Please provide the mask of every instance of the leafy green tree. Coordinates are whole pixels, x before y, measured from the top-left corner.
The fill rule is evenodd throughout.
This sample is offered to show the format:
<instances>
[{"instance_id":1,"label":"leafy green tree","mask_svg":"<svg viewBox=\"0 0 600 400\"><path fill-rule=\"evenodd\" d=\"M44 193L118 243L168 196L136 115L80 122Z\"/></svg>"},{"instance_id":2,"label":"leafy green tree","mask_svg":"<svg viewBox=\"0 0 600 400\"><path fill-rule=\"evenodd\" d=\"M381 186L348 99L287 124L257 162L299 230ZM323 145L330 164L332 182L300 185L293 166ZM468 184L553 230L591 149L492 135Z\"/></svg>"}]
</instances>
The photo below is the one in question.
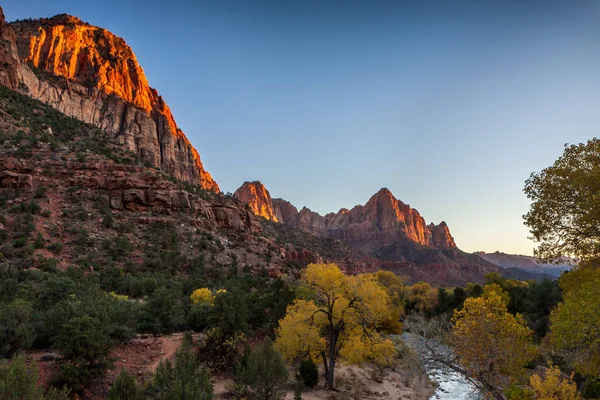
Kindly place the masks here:
<instances>
[{"instance_id":1,"label":"leafy green tree","mask_svg":"<svg viewBox=\"0 0 600 400\"><path fill-rule=\"evenodd\" d=\"M141 399L141 395L133 376L129 374L126 370L122 370L110 389L108 393L108 400L136 400Z\"/></svg>"},{"instance_id":2,"label":"leafy green tree","mask_svg":"<svg viewBox=\"0 0 600 400\"><path fill-rule=\"evenodd\" d=\"M288 377L288 372L283 359L280 354L276 351L271 340L267 337L263 343L254 349L249 356L247 368L244 373L246 382L248 382L248 391L250 398L258 400L278 400L283 398L287 392L286 388Z\"/></svg>"},{"instance_id":3,"label":"leafy green tree","mask_svg":"<svg viewBox=\"0 0 600 400\"><path fill-rule=\"evenodd\" d=\"M184 321L183 308L179 294L166 287L158 287L148 298L140 310L138 320L138 326L140 330L155 333L169 333L174 331L178 328L182 327Z\"/></svg>"},{"instance_id":4,"label":"leafy green tree","mask_svg":"<svg viewBox=\"0 0 600 400\"><path fill-rule=\"evenodd\" d=\"M33 333L30 321L32 313L32 304L22 299L16 299L7 304L0 304L0 358L11 357L16 353L30 345Z\"/></svg>"},{"instance_id":5,"label":"leafy green tree","mask_svg":"<svg viewBox=\"0 0 600 400\"><path fill-rule=\"evenodd\" d=\"M600 258L600 209L598 201L600 190L600 139L594 138L585 143L566 145L562 156L551 166L538 173L532 173L525 184L524 191L532 203L530 211L524 216L525 223L530 229L533 239L541 244L534 251L536 257L547 260L553 260L566 255L572 255L587 259Z\"/></svg>"},{"instance_id":6,"label":"leafy green tree","mask_svg":"<svg viewBox=\"0 0 600 400\"><path fill-rule=\"evenodd\" d=\"M600 267L587 263L582 263L578 268L563 275L560 280L560 284L564 291L564 300L551 314L550 318L551 322L550 339L555 348L563 352L571 361L576 370L582 374L590 376L600 377L600 319L597 314L600 306Z\"/></svg>"},{"instance_id":7,"label":"leafy green tree","mask_svg":"<svg viewBox=\"0 0 600 400\"><path fill-rule=\"evenodd\" d=\"M66 386L77 392L81 390L94 372L100 371L109 365L108 355L110 350L110 339L102 327L100 321L88 315L72 317L62 328L54 340L54 346L60 351L67 363L61 365L61 372L56 378L54 385L59 387Z\"/></svg>"},{"instance_id":8,"label":"leafy green tree","mask_svg":"<svg viewBox=\"0 0 600 400\"><path fill-rule=\"evenodd\" d=\"M224 336L229 336L239 332L246 332L248 328L248 310L243 293L239 290L231 290L216 295L208 321L210 326L219 328Z\"/></svg>"}]
</instances>

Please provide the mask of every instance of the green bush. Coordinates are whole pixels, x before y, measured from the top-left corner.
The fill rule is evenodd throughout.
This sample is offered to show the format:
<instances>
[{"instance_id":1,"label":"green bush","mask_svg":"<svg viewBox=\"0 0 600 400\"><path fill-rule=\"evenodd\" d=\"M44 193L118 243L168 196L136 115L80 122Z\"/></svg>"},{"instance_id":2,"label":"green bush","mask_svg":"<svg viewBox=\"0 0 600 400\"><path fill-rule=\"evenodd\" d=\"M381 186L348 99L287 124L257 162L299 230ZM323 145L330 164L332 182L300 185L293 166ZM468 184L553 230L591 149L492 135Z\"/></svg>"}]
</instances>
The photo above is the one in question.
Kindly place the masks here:
<instances>
[{"instance_id":1,"label":"green bush","mask_svg":"<svg viewBox=\"0 0 600 400\"><path fill-rule=\"evenodd\" d=\"M298 371L296 375L296 380L302 383L304 387L313 388L317 385L318 381L318 369L316 365L311 358L309 358L302 361L299 367Z\"/></svg>"},{"instance_id":2,"label":"green bush","mask_svg":"<svg viewBox=\"0 0 600 400\"><path fill-rule=\"evenodd\" d=\"M108 393L108 400L137 400L142 398L141 394L138 388L133 376L129 374L126 370L122 370L110 389Z\"/></svg>"},{"instance_id":3,"label":"green bush","mask_svg":"<svg viewBox=\"0 0 600 400\"><path fill-rule=\"evenodd\" d=\"M516 385L512 385L505 389L505 395L507 400L534 400L534 394L532 390L526 387Z\"/></svg>"},{"instance_id":4,"label":"green bush","mask_svg":"<svg viewBox=\"0 0 600 400\"><path fill-rule=\"evenodd\" d=\"M248 383L248 391L250 398L258 400L278 400L284 398L287 392L287 388L288 372L283 359L279 353L274 349L273 344L268 337L263 343L253 350L249 357L244 379Z\"/></svg>"},{"instance_id":5,"label":"green bush","mask_svg":"<svg viewBox=\"0 0 600 400\"><path fill-rule=\"evenodd\" d=\"M600 378L595 378L591 377L586 380L584 384L582 393L584 398L588 398L592 399L595 398L600 398Z\"/></svg>"},{"instance_id":6,"label":"green bush","mask_svg":"<svg viewBox=\"0 0 600 400\"><path fill-rule=\"evenodd\" d=\"M59 242L54 242L56 243L52 243L46 247L46 248L55 254L60 254L63 248L63 244Z\"/></svg>"},{"instance_id":7,"label":"green bush","mask_svg":"<svg viewBox=\"0 0 600 400\"><path fill-rule=\"evenodd\" d=\"M0 399L44 400L41 388L37 384L37 371L35 367L26 364L24 357L20 356L10 363L5 361L0 362Z\"/></svg>"},{"instance_id":8,"label":"green bush","mask_svg":"<svg viewBox=\"0 0 600 400\"><path fill-rule=\"evenodd\" d=\"M18 298L7 304L0 304L0 358L11 357L19 351L30 346L33 334L31 322L32 304L25 300Z\"/></svg>"},{"instance_id":9,"label":"green bush","mask_svg":"<svg viewBox=\"0 0 600 400\"><path fill-rule=\"evenodd\" d=\"M192 304L188 316L188 324L193 330L197 332L201 332L208 329L209 325L208 320L210 315L212 311L212 305L205 303L199 303L195 304Z\"/></svg>"},{"instance_id":10,"label":"green bush","mask_svg":"<svg viewBox=\"0 0 600 400\"><path fill-rule=\"evenodd\" d=\"M172 399L183 400L212 400L214 395L212 380L209 370L204 366L199 364L195 353L191 347L191 337L186 335L180 348L176 353L173 365L168 360L164 363L161 361L157 369L153 380L145 394L150 398L160 400L168 400Z\"/></svg>"},{"instance_id":11,"label":"green bush","mask_svg":"<svg viewBox=\"0 0 600 400\"><path fill-rule=\"evenodd\" d=\"M183 326L184 320L183 306L179 297L173 291L166 287L158 287L147 299L140 310L138 320L138 329L142 331L154 333L170 333Z\"/></svg>"}]
</instances>

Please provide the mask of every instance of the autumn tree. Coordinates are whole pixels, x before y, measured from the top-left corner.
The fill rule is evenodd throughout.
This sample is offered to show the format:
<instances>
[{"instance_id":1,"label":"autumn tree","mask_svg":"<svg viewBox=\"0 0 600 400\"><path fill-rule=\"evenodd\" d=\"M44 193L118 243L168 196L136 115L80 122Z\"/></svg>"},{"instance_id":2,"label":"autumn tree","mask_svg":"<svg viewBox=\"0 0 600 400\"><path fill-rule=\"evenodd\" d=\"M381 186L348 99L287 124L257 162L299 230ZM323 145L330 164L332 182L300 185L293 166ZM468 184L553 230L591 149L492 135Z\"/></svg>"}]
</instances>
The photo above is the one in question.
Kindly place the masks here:
<instances>
[{"instance_id":1,"label":"autumn tree","mask_svg":"<svg viewBox=\"0 0 600 400\"><path fill-rule=\"evenodd\" d=\"M545 371L544 377L537 374L535 374L530 377L530 384L534 391L537 400L578 400L582 398L578 393L576 384L572 381L572 377L569 379L562 378L560 369L557 367L551 367Z\"/></svg>"},{"instance_id":2,"label":"autumn tree","mask_svg":"<svg viewBox=\"0 0 600 400\"><path fill-rule=\"evenodd\" d=\"M334 381L336 361L340 356L350 363L358 363L370 361L382 364L391 362L394 351L392 342L381 337L377 331L388 315L392 303L386 290L378 284L377 278L372 275L347 276L334 264L309 264L303 275L303 282L316 293L316 300L297 300L288 307L285 317L280 321L276 332L277 336L276 347L286 360L296 361L309 357L322 360L328 389L334 389Z\"/></svg>"},{"instance_id":3,"label":"autumn tree","mask_svg":"<svg viewBox=\"0 0 600 400\"><path fill-rule=\"evenodd\" d=\"M571 361L578 372L590 376L600 376L600 318L597 313L600 308L600 269L597 265L590 263L583 263L575 269L563 275L560 279L560 285L563 290L563 301L552 312L550 316L551 325L550 336L550 342L558 350L563 352Z\"/></svg>"},{"instance_id":4,"label":"autumn tree","mask_svg":"<svg viewBox=\"0 0 600 400\"><path fill-rule=\"evenodd\" d=\"M532 203L531 209L524 217L525 223L529 228L534 240L540 243L534 254L539 258L552 260L567 255L572 255L587 259L600 258L600 204L597 197L600 192L600 139L594 138L585 143L574 145L566 145L562 156L551 166L538 173L533 173L526 182L524 191Z\"/></svg>"},{"instance_id":5,"label":"autumn tree","mask_svg":"<svg viewBox=\"0 0 600 400\"><path fill-rule=\"evenodd\" d=\"M437 289L433 288L429 283L424 282L420 282L414 284L408 288L408 300L411 307L415 310L419 312L424 312L432 310L437 304L438 293Z\"/></svg>"},{"instance_id":6,"label":"autumn tree","mask_svg":"<svg viewBox=\"0 0 600 400\"><path fill-rule=\"evenodd\" d=\"M511 379L519 377L523 371L523 367L535 357L535 349L531 342L531 332L528 328L522 316L508 313L507 308L507 300L498 291L498 286L485 286L483 297L475 298L469 298L465 301L463 309L455 311L452 320L454 324L451 334L450 342L456 355L457 368L483 391L496 399L503 399L503 389L510 384Z\"/></svg>"}]
</instances>

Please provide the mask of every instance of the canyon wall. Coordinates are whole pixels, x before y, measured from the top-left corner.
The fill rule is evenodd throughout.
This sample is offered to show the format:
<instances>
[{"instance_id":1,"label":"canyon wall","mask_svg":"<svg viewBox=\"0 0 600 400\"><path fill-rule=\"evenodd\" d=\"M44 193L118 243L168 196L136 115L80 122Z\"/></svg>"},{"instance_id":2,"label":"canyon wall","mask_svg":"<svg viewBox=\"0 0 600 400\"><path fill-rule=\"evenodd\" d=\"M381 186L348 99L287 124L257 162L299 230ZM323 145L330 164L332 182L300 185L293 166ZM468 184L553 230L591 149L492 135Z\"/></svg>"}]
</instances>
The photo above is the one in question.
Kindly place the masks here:
<instances>
[{"instance_id":1,"label":"canyon wall","mask_svg":"<svg viewBox=\"0 0 600 400\"><path fill-rule=\"evenodd\" d=\"M128 149L138 154L147 165L159 168L178 179L198 184L205 189L219 192L218 185L204 168L198 153L177 125L169 108L157 91L149 86L147 79L133 52L124 40L103 29L83 22L77 18L63 14L51 18L17 21L6 25L3 14L0 23L0 34L3 39L0 50L0 57L6 67L0 74L0 83L12 89L21 91L52 106L65 114L101 128L114 136Z\"/></svg>"}]
</instances>

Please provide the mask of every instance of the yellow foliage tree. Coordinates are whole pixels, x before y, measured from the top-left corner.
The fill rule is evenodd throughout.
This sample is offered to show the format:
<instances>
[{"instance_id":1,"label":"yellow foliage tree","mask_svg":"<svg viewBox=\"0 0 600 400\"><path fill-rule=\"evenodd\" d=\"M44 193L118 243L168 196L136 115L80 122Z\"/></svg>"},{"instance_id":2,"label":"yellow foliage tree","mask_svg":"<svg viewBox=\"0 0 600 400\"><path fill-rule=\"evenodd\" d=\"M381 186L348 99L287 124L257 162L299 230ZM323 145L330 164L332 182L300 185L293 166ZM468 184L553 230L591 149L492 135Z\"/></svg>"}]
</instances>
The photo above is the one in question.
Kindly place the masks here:
<instances>
[{"instance_id":1,"label":"yellow foliage tree","mask_svg":"<svg viewBox=\"0 0 600 400\"><path fill-rule=\"evenodd\" d=\"M328 389L334 389L334 374L337 357L341 356L351 363L374 362L385 365L391 362L394 354L394 348L391 341L380 336L377 331L388 318L391 305L390 297L385 289L379 285L375 276L368 274L347 277L335 264L310 264L303 275L303 282L316 293L316 300L297 300L287 308L286 316L280 321L276 331L277 337L275 346L288 361L294 361L309 356L323 361Z\"/></svg>"},{"instance_id":2,"label":"yellow foliage tree","mask_svg":"<svg viewBox=\"0 0 600 400\"><path fill-rule=\"evenodd\" d=\"M485 286L483 297L469 298L465 301L463 309L455 311L453 318L454 326L451 333L451 342L463 373L478 385L484 392L493 397L499 399L503 399L503 388L510 384L512 378L516 378L522 374L524 365L535 357L535 349L531 341L531 333L521 315L508 314L506 302L501 293L497 292L497 286Z\"/></svg>"},{"instance_id":3,"label":"yellow foliage tree","mask_svg":"<svg viewBox=\"0 0 600 400\"><path fill-rule=\"evenodd\" d=\"M416 310L420 312L424 312L432 309L436 306L437 302L438 293L437 289L433 288L429 283L424 282L416 283L409 287L409 294L408 298L409 302L413 303Z\"/></svg>"},{"instance_id":4,"label":"yellow foliage tree","mask_svg":"<svg viewBox=\"0 0 600 400\"><path fill-rule=\"evenodd\" d=\"M211 290L207 288L200 288L196 290L190 295L190 299L191 299L193 304L204 303L212 304L214 300L214 296Z\"/></svg>"},{"instance_id":5,"label":"yellow foliage tree","mask_svg":"<svg viewBox=\"0 0 600 400\"><path fill-rule=\"evenodd\" d=\"M578 393L576 384L570 379L565 379L561 378L560 368L552 367L545 371L545 375L543 378L536 374L530 377L530 384L534 391L537 400L578 400L582 398Z\"/></svg>"},{"instance_id":6,"label":"yellow foliage tree","mask_svg":"<svg viewBox=\"0 0 600 400\"><path fill-rule=\"evenodd\" d=\"M600 318L597 313L600 308L600 269L595 263L585 262L574 270L563 275L560 279L560 284L563 289L563 301L551 314L550 318L551 322L550 339L551 344L557 349L564 352L571 360L576 370L584 375L595 376L600 376Z\"/></svg>"}]
</instances>

